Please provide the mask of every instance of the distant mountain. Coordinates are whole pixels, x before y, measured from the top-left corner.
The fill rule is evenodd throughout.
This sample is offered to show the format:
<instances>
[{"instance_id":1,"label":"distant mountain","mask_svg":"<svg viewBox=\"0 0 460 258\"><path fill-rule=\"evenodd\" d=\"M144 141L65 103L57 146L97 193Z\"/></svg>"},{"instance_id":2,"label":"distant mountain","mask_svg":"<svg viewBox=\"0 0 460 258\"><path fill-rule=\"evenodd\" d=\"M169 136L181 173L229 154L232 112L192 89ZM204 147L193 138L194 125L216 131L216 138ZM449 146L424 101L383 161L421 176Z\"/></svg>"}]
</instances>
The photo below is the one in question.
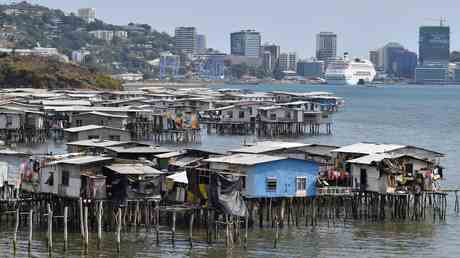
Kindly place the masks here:
<instances>
[{"instance_id":1,"label":"distant mountain","mask_svg":"<svg viewBox=\"0 0 460 258\"><path fill-rule=\"evenodd\" d=\"M2 54L0 57L0 88L16 88L27 87L53 89L94 89L117 90L121 90L121 83L107 76L90 69L69 63L62 63L56 59L44 57L32 56L19 56Z\"/></svg>"},{"instance_id":2,"label":"distant mountain","mask_svg":"<svg viewBox=\"0 0 460 258\"><path fill-rule=\"evenodd\" d=\"M38 44L43 47L55 47L61 52L71 57L72 51L84 49L91 52L91 56L85 64L100 71L111 73L132 72L155 73L154 68L150 67L147 62L156 59L162 51L174 51L174 39L168 34L155 31L149 25L131 23L125 26L112 25L99 20L89 24L74 14L67 14L60 10L52 9L43 6L30 4L25 2L8 5L0 5L0 45L13 46L17 48L33 48ZM98 39L88 32L97 30L126 31L129 36L125 39L115 38L110 41Z\"/></svg>"}]
</instances>

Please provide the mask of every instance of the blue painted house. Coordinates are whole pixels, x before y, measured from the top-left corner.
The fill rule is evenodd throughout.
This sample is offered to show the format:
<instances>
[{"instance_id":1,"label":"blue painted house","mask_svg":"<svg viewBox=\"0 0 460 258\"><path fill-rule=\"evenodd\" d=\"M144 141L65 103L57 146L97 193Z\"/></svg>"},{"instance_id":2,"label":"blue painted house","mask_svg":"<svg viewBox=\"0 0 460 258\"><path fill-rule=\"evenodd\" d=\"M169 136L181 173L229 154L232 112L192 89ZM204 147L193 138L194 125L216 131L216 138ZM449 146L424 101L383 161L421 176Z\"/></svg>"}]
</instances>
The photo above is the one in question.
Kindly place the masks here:
<instances>
[{"instance_id":1,"label":"blue painted house","mask_svg":"<svg viewBox=\"0 0 460 258\"><path fill-rule=\"evenodd\" d=\"M210 170L215 172L222 171L226 173L233 173L244 176L243 184L244 194L247 198L265 198L288 197L303 197L316 195L316 181L319 170L319 164L314 161L310 161L265 155L251 154L237 154L233 155L220 157L205 160L209 165Z\"/></svg>"}]
</instances>

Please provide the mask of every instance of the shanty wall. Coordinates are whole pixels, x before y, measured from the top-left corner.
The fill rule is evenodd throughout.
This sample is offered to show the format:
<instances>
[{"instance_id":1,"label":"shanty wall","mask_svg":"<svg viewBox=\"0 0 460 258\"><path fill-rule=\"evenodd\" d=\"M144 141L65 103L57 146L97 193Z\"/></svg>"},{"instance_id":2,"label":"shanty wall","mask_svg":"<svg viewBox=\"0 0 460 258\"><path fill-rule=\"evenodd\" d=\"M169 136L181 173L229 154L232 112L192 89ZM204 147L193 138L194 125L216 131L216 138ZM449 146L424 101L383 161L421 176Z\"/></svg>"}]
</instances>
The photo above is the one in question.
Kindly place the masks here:
<instances>
[{"instance_id":1,"label":"shanty wall","mask_svg":"<svg viewBox=\"0 0 460 258\"><path fill-rule=\"evenodd\" d=\"M82 126L93 125L98 125L111 127L120 129L124 129L126 125L127 122L125 118L119 118L103 116L92 114L83 114L81 115L77 115L73 117L72 122L72 127ZM81 123L79 124L77 123L80 119Z\"/></svg>"},{"instance_id":2,"label":"shanty wall","mask_svg":"<svg viewBox=\"0 0 460 258\"><path fill-rule=\"evenodd\" d=\"M66 138L68 142L84 140L87 140L92 138L96 136L97 139L108 140L126 141L130 141L131 137L130 132L126 131L116 130L108 128L104 128L100 129L90 130L72 133L70 132L66 132Z\"/></svg>"},{"instance_id":3,"label":"shanty wall","mask_svg":"<svg viewBox=\"0 0 460 258\"><path fill-rule=\"evenodd\" d=\"M290 159L282 160L260 164L257 165L249 169L247 173L246 184L246 189L245 193L248 198L293 197L312 196L316 196L316 181L319 169L319 165L315 162L309 161ZM296 181L297 177L306 177L306 192L300 194L297 190ZM273 192L267 191L267 187L266 183L268 178L277 178L277 184L276 191Z\"/></svg>"},{"instance_id":4,"label":"shanty wall","mask_svg":"<svg viewBox=\"0 0 460 258\"><path fill-rule=\"evenodd\" d=\"M40 192L57 194L57 195L65 197L80 197L81 181L80 170L80 166L63 164L57 164L53 165L49 165L43 168L42 167L40 178ZM62 171L69 171L69 186L63 186L62 184ZM53 185L45 184L52 173L53 177Z\"/></svg>"}]
</instances>

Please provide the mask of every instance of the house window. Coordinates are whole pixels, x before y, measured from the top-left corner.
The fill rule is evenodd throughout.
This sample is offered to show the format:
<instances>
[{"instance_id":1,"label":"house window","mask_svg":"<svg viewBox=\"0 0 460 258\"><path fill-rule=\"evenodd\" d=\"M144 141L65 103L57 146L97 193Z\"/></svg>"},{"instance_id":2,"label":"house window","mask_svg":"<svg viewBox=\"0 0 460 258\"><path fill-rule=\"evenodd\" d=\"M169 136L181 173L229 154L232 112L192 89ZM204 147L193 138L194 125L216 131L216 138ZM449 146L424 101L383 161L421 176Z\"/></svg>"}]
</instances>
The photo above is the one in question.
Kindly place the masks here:
<instances>
[{"instance_id":1,"label":"house window","mask_svg":"<svg viewBox=\"0 0 460 258\"><path fill-rule=\"evenodd\" d=\"M83 124L82 120L78 119L80 120L76 120L76 126L79 127L83 125Z\"/></svg>"},{"instance_id":2,"label":"house window","mask_svg":"<svg viewBox=\"0 0 460 258\"><path fill-rule=\"evenodd\" d=\"M268 177L266 180L266 191L269 192L276 192L277 190L277 178L275 177Z\"/></svg>"},{"instance_id":3,"label":"house window","mask_svg":"<svg viewBox=\"0 0 460 258\"><path fill-rule=\"evenodd\" d=\"M100 120L100 125L103 126L104 126L104 120Z\"/></svg>"},{"instance_id":4,"label":"house window","mask_svg":"<svg viewBox=\"0 0 460 258\"><path fill-rule=\"evenodd\" d=\"M49 176L47 180L46 179L45 184L50 185L48 186L53 186L54 184L54 172L49 172Z\"/></svg>"},{"instance_id":5,"label":"house window","mask_svg":"<svg viewBox=\"0 0 460 258\"><path fill-rule=\"evenodd\" d=\"M296 190L299 191L306 191L307 185L307 178L305 177L297 177L296 180Z\"/></svg>"},{"instance_id":6,"label":"house window","mask_svg":"<svg viewBox=\"0 0 460 258\"><path fill-rule=\"evenodd\" d=\"M97 135L89 135L88 138L89 140L94 139L99 139L99 136Z\"/></svg>"},{"instance_id":7,"label":"house window","mask_svg":"<svg viewBox=\"0 0 460 258\"><path fill-rule=\"evenodd\" d=\"M228 119L229 117L230 119L233 118L233 113L234 112L231 111L227 112Z\"/></svg>"},{"instance_id":8,"label":"house window","mask_svg":"<svg viewBox=\"0 0 460 258\"><path fill-rule=\"evenodd\" d=\"M239 116L240 120L242 118L244 118L244 111L239 111Z\"/></svg>"},{"instance_id":9,"label":"house window","mask_svg":"<svg viewBox=\"0 0 460 258\"><path fill-rule=\"evenodd\" d=\"M406 173L411 174L412 174L413 170L413 164L411 163L407 163L404 165L405 171Z\"/></svg>"},{"instance_id":10,"label":"house window","mask_svg":"<svg viewBox=\"0 0 460 258\"><path fill-rule=\"evenodd\" d=\"M13 123L12 118L13 117L7 116L6 117L6 126L7 128L11 127Z\"/></svg>"},{"instance_id":11,"label":"house window","mask_svg":"<svg viewBox=\"0 0 460 258\"><path fill-rule=\"evenodd\" d=\"M110 135L109 137L111 141L120 141L120 135Z\"/></svg>"},{"instance_id":12,"label":"house window","mask_svg":"<svg viewBox=\"0 0 460 258\"><path fill-rule=\"evenodd\" d=\"M272 113L271 115L270 113L270 120L276 120L276 114Z\"/></svg>"},{"instance_id":13,"label":"house window","mask_svg":"<svg viewBox=\"0 0 460 258\"><path fill-rule=\"evenodd\" d=\"M69 171L62 171L61 176L61 184L64 186L69 186Z\"/></svg>"}]
</instances>

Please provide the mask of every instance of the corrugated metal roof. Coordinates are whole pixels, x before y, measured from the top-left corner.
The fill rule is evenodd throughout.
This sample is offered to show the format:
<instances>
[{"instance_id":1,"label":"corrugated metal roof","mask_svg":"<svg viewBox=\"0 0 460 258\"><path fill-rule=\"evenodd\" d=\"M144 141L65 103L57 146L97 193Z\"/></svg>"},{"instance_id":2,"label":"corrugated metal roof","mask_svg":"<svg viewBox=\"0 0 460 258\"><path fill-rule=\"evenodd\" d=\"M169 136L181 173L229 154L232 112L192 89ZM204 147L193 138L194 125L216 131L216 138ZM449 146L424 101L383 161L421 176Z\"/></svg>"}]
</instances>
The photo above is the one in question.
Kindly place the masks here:
<instances>
[{"instance_id":1,"label":"corrugated metal roof","mask_svg":"<svg viewBox=\"0 0 460 258\"><path fill-rule=\"evenodd\" d=\"M70 132L79 132L83 131L99 129L103 128L103 126L95 125L87 125L85 126L75 127L66 129L63 131Z\"/></svg>"},{"instance_id":2,"label":"corrugated metal roof","mask_svg":"<svg viewBox=\"0 0 460 258\"><path fill-rule=\"evenodd\" d=\"M78 157L72 158L59 160L52 162L48 163L48 165L62 164L81 165L93 163L97 162L108 161L112 160L112 158L111 157L93 156L80 156L82 157Z\"/></svg>"},{"instance_id":3,"label":"corrugated metal roof","mask_svg":"<svg viewBox=\"0 0 460 258\"><path fill-rule=\"evenodd\" d=\"M124 115L117 115L101 112L97 111L93 111L91 112L78 114L77 116L80 115L85 115L90 114L99 116L115 118L128 118L128 116Z\"/></svg>"},{"instance_id":4,"label":"corrugated metal roof","mask_svg":"<svg viewBox=\"0 0 460 258\"><path fill-rule=\"evenodd\" d=\"M161 159L166 158L170 158L178 156L185 154L184 152L176 151L174 152L173 152L164 153L160 154L154 156Z\"/></svg>"},{"instance_id":5,"label":"corrugated metal roof","mask_svg":"<svg viewBox=\"0 0 460 258\"><path fill-rule=\"evenodd\" d=\"M229 151L235 153L248 153L257 154L262 153L279 150L296 148L305 147L309 145L304 143L286 142L264 141L262 142L257 142L255 145L238 149Z\"/></svg>"},{"instance_id":6,"label":"corrugated metal roof","mask_svg":"<svg viewBox=\"0 0 460 258\"><path fill-rule=\"evenodd\" d=\"M120 131L128 131L117 128L110 127L104 126L92 125L88 125L86 126L76 127L65 129L64 131L73 133L76 132L86 131L90 130L103 129L108 129Z\"/></svg>"},{"instance_id":7,"label":"corrugated metal roof","mask_svg":"<svg viewBox=\"0 0 460 258\"><path fill-rule=\"evenodd\" d=\"M369 165L373 163L371 162L380 162L384 159L393 157L392 156L392 155L385 153L377 153L379 154L374 154L368 155L358 158L346 161L347 163L360 164Z\"/></svg>"},{"instance_id":8,"label":"corrugated metal roof","mask_svg":"<svg viewBox=\"0 0 460 258\"><path fill-rule=\"evenodd\" d=\"M390 144L386 144L366 143L356 143L358 144L354 144L342 147L331 151L331 152L342 153L350 153L369 154L383 153L386 152L391 151L405 147L404 145Z\"/></svg>"},{"instance_id":9,"label":"corrugated metal roof","mask_svg":"<svg viewBox=\"0 0 460 258\"><path fill-rule=\"evenodd\" d=\"M131 175L135 175L156 174L164 174L164 173L154 168L144 165L136 163L137 164L113 164L105 167L119 174Z\"/></svg>"},{"instance_id":10,"label":"corrugated metal roof","mask_svg":"<svg viewBox=\"0 0 460 258\"><path fill-rule=\"evenodd\" d=\"M146 153L153 154L168 153L172 151L170 150L162 147L144 146L139 146L135 147L110 147L106 149L113 151L117 153Z\"/></svg>"},{"instance_id":11,"label":"corrugated metal roof","mask_svg":"<svg viewBox=\"0 0 460 258\"><path fill-rule=\"evenodd\" d=\"M105 140L95 139L91 139L89 140L84 140L66 143L68 145L80 146L91 147L106 147L115 146L127 143L128 142L114 141Z\"/></svg>"},{"instance_id":12,"label":"corrugated metal roof","mask_svg":"<svg viewBox=\"0 0 460 258\"><path fill-rule=\"evenodd\" d=\"M47 106L91 106L91 102L84 100L43 100L42 103L42 105Z\"/></svg>"},{"instance_id":13,"label":"corrugated metal roof","mask_svg":"<svg viewBox=\"0 0 460 258\"><path fill-rule=\"evenodd\" d=\"M270 156L266 155L254 154L234 154L234 155L219 157L211 158L204 160L205 162L216 163L225 163L230 164L245 165L249 166L258 164L287 159L288 158L282 157Z\"/></svg>"}]
</instances>

